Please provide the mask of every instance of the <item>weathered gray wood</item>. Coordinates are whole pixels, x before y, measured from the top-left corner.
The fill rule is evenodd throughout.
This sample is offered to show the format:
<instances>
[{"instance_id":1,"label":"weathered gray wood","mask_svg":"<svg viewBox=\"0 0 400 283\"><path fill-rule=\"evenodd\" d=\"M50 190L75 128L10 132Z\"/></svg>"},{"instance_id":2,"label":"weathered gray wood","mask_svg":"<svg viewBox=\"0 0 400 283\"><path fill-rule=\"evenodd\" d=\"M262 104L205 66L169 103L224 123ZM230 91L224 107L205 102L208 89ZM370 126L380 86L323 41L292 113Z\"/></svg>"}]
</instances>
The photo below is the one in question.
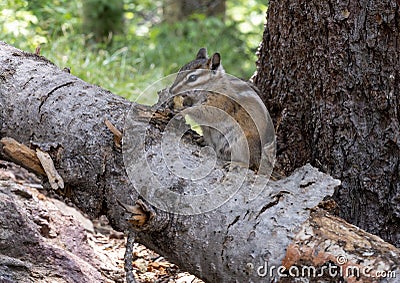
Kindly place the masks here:
<instances>
[{"instance_id":1,"label":"weathered gray wood","mask_svg":"<svg viewBox=\"0 0 400 283\"><path fill-rule=\"evenodd\" d=\"M188 167L196 167L199 161L195 154L200 149L196 145L184 140L182 146L165 143L161 151L161 143L166 122L159 116L153 116L154 109L133 104L98 87L88 84L68 73L63 72L43 58L22 52L1 42L0 47L0 104L2 108L0 115L0 137L11 137L23 143L50 153L67 189L64 193L81 209L93 218L105 213L116 229L121 230L128 228L136 230L138 241L160 253L186 270L209 282L263 282L267 278L261 278L256 270L267 262L271 265L279 266L285 256L286 249L310 217L310 212L324 197L333 193L338 181L308 165L299 169L291 176L278 182L273 182L244 169L237 169L229 173L219 165L210 169L210 173L198 182L172 174L163 164L163 153L180 150L180 155L172 155L169 161L174 162L183 156ZM211 187L222 194L233 189L224 203L212 204L217 208L193 215L169 213L182 205L179 198L172 198L165 192L174 191L181 195L207 193ZM117 201L133 205L139 198L138 189L151 202L143 201L145 207L153 215L142 227L131 227L125 217L131 217ZM124 151L125 162L134 168L143 181L138 180L130 174L137 188L132 186L124 168L122 154L113 142L113 135L104 123L106 118L118 129L124 129ZM207 204L216 200L210 198L202 203L190 201L188 197L186 205L191 209L182 212L203 211ZM164 185L164 191L150 191L154 176ZM144 150L144 159L134 157L134 146ZM153 193L160 195L156 200L148 197ZM144 128L147 136L143 136Z\"/></svg>"},{"instance_id":2,"label":"weathered gray wood","mask_svg":"<svg viewBox=\"0 0 400 283\"><path fill-rule=\"evenodd\" d=\"M64 179L66 186L65 190L68 197L78 204L83 211L93 217L98 216L101 212L107 213L107 207L111 208L113 204L107 205L108 200L107 193L114 190L121 185L121 177L123 170L120 153L113 149L113 137L103 121L107 119L119 128L123 128L124 115L131 106L129 102L105 90L87 83L66 72L62 71L44 58L31 54L23 52L1 43L0 104L2 110L0 116L0 137L11 137L26 145L39 148L50 153L58 171ZM111 172L121 172L116 175Z\"/></svg>"}]
</instances>

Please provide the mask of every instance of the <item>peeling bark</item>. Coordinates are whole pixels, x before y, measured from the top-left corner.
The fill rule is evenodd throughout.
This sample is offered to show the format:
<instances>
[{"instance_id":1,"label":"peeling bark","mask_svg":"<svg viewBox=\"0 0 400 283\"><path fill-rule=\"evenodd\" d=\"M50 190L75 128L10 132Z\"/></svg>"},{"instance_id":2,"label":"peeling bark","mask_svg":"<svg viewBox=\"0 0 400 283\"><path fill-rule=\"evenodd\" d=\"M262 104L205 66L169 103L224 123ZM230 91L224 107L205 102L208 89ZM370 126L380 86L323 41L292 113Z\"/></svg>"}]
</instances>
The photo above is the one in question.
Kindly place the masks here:
<instances>
[{"instance_id":1,"label":"peeling bark","mask_svg":"<svg viewBox=\"0 0 400 283\"><path fill-rule=\"evenodd\" d=\"M294 271L304 272L309 277L314 278L318 277L325 282L329 281L336 277L337 279L342 278L348 282L378 282L381 280L387 280L390 282L397 282L399 275L399 250L376 236L370 234L322 210L318 209L311 213L311 217L303 226L301 231L296 236L292 244L290 244L287 250L286 256L282 263L288 271L295 266L299 268ZM397 265L397 271L392 268Z\"/></svg>"}]
</instances>

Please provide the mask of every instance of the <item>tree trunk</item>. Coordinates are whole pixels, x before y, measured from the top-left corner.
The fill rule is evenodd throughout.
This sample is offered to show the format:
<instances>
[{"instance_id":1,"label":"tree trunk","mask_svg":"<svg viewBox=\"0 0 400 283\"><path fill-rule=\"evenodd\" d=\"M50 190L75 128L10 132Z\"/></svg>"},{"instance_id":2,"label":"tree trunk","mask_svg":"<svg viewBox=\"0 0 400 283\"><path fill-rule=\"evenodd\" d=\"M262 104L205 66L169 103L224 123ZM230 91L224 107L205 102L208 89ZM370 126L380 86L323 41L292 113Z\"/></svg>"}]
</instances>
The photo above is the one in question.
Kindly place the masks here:
<instances>
[{"instance_id":1,"label":"tree trunk","mask_svg":"<svg viewBox=\"0 0 400 283\"><path fill-rule=\"evenodd\" d=\"M366 0L353 2L311 1L269 1L268 20L260 49L254 81L263 94L263 98L277 127L277 165L282 172L289 173L308 162L343 182L334 197L340 207L340 215L350 222L400 247L400 144L399 127L400 114L399 96L400 37L399 6L396 1Z\"/></svg>"},{"instance_id":2,"label":"tree trunk","mask_svg":"<svg viewBox=\"0 0 400 283\"><path fill-rule=\"evenodd\" d=\"M395 271L399 269L399 251L389 244L315 208L325 196L330 195L339 182L329 176L319 172L309 165L299 169L286 179L274 182L241 168L229 173L219 165L207 169L204 177L195 179L183 178L181 169L177 168L183 156L185 167L194 168L199 167L198 146L185 139L176 144L163 141L166 135L180 135L179 129L165 127L170 118L161 107L158 111L153 108L132 104L98 87L90 85L68 73L60 70L42 57L22 52L5 44L0 44L0 104L2 108L0 115L0 157L12 159L29 168L22 152L30 151L29 147L49 153L57 171L64 181L64 188L55 191L68 197L81 209L93 218L105 214L117 230L131 229L137 233L137 240L158 252L188 271L209 282L266 282L264 275L277 280L280 274L273 270L267 274L263 272L265 264L277 267L284 264L286 269L296 264L300 266L303 258L319 267L330 262L344 252L351 265L366 266L374 270ZM365 256L372 260L362 263L349 260L361 255L351 242L357 235L373 253ZM332 249L326 247L323 253L309 252L315 243L328 243ZM110 127L110 122L117 129L123 129L123 153L121 153L117 131ZM10 239L0 239L0 246L7 247ZM125 173L124 162L127 166L127 172L138 173L129 176ZM206 161L213 157L203 151ZM8 211L8 205L1 205L3 211ZM343 231L338 238L335 228ZM20 141L24 146L13 142L11 138ZM137 214L145 219L140 223ZM172 163L175 168L165 166ZM11 235L3 231L0 235ZM348 244L341 247L348 240Z\"/></svg>"},{"instance_id":3,"label":"tree trunk","mask_svg":"<svg viewBox=\"0 0 400 283\"><path fill-rule=\"evenodd\" d=\"M164 0L163 6L164 20L169 23L179 22L180 21L195 13L200 13L204 14L208 16L224 16L226 7L225 4L225 0L216 0L212 1L208 0Z\"/></svg>"}]
</instances>

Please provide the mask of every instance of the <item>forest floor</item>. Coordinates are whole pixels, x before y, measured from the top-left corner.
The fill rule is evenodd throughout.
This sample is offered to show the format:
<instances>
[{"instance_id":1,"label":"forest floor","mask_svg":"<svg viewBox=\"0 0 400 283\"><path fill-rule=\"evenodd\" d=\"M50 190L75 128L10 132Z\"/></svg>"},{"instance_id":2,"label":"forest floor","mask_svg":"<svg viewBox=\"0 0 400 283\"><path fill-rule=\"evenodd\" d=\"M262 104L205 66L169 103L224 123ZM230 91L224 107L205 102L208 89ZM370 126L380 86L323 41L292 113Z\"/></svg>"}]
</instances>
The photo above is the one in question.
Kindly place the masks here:
<instances>
[{"instance_id":1,"label":"forest floor","mask_svg":"<svg viewBox=\"0 0 400 283\"><path fill-rule=\"evenodd\" d=\"M115 231L108 223L107 217L103 216L98 219L91 221L75 208L70 205L65 204L58 196L51 196L42 187L39 179L22 168L15 164L0 160L0 180L10 180L26 187L33 196L41 202L50 202L60 210L61 214L67 218L72 216L84 229L86 234L87 245L94 253L100 263L99 267L100 271L104 278L104 282L109 283L113 282L120 283L125 282L124 259L126 236L121 232ZM199 283L203 282L194 276L180 270L178 266L169 262L163 257L148 249L142 245L135 243L133 250L133 265L135 273L135 277L138 283L149 282L156 283Z\"/></svg>"}]
</instances>

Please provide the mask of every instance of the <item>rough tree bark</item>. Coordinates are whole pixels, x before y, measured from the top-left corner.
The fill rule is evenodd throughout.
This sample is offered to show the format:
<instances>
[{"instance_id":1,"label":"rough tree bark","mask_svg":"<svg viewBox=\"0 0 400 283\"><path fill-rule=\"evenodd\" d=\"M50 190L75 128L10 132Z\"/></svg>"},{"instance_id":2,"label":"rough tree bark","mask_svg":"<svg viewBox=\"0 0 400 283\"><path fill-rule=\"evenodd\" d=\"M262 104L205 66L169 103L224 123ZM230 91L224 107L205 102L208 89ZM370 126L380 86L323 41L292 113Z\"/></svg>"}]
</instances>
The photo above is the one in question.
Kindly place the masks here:
<instances>
[{"instance_id":1,"label":"rough tree bark","mask_svg":"<svg viewBox=\"0 0 400 283\"><path fill-rule=\"evenodd\" d=\"M160 146L166 121L171 118L151 108L132 104L98 87L90 85L68 73L62 71L42 57L22 52L1 42L0 47L0 138L13 138L31 148L38 148L50 154L57 170L64 180L65 188L56 192L68 197L81 209L93 218L105 213L116 229L123 230L128 228L136 231L138 241L160 253L190 272L209 282L264 282L266 278L257 273L265 273L264 264L277 267L283 264L286 268L307 263L320 267L325 264L342 264L334 261L341 255L347 256L349 265L366 266L374 270L399 271L399 251L392 246L332 216L316 207L326 195L330 195L339 183L327 175L318 172L309 165L298 170L291 176L278 182L271 182L241 168L231 175L219 166L209 169L209 174L196 183L178 176L170 176L171 172L163 164L163 153L176 152L178 148L188 167L195 168L199 163L195 157L199 147L185 140L178 146L174 144L165 144L161 153ZM194 215L180 215L169 213L153 206L143 199L139 202L141 208L148 216L145 223L132 225L125 219L135 220L134 216L126 213L118 201L133 205L140 197L126 175L118 142L104 122L106 118L118 129L124 129L124 139L130 130L132 143L127 150L137 147L145 151L148 163L160 177L163 187L181 194L204 193L213 187L222 194L234 186L238 189L225 203L214 210ZM146 170L146 162L139 158L135 163L144 165L137 169L141 177L151 186L152 172ZM16 155L7 147L9 139L2 139L0 157L13 159ZM160 201L165 209L179 204L176 199L166 198ZM0 238L0 252L7 249L10 239ZM123 126L125 117L131 106L134 119L126 121L127 126ZM268 270L266 276L278 279L277 268ZM205 203L188 203L184 204L195 211ZM353 241L362 238L364 249L360 250ZM326 282L337 282L338 278L326 276ZM0 203L1 210L8 211L7 204ZM23 158L18 157L21 164L28 167ZM22 260L24 255L8 255ZM263 187L261 195L253 193ZM172 155L170 162L181 157ZM365 282L376 282L362 276ZM362 257L370 260L359 261ZM318 248L328 243L322 250Z\"/></svg>"},{"instance_id":2,"label":"rough tree bark","mask_svg":"<svg viewBox=\"0 0 400 283\"><path fill-rule=\"evenodd\" d=\"M400 122L399 84L400 72L400 39L399 4L394 1L379 0L345 1L269 1L268 19L259 53L258 67L254 80L263 93L263 98L277 127L277 165L281 171L288 173L308 162L342 181L334 196L340 207L340 216L350 222L400 247L400 138L399 134Z\"/></svg>"}]
</instances>

